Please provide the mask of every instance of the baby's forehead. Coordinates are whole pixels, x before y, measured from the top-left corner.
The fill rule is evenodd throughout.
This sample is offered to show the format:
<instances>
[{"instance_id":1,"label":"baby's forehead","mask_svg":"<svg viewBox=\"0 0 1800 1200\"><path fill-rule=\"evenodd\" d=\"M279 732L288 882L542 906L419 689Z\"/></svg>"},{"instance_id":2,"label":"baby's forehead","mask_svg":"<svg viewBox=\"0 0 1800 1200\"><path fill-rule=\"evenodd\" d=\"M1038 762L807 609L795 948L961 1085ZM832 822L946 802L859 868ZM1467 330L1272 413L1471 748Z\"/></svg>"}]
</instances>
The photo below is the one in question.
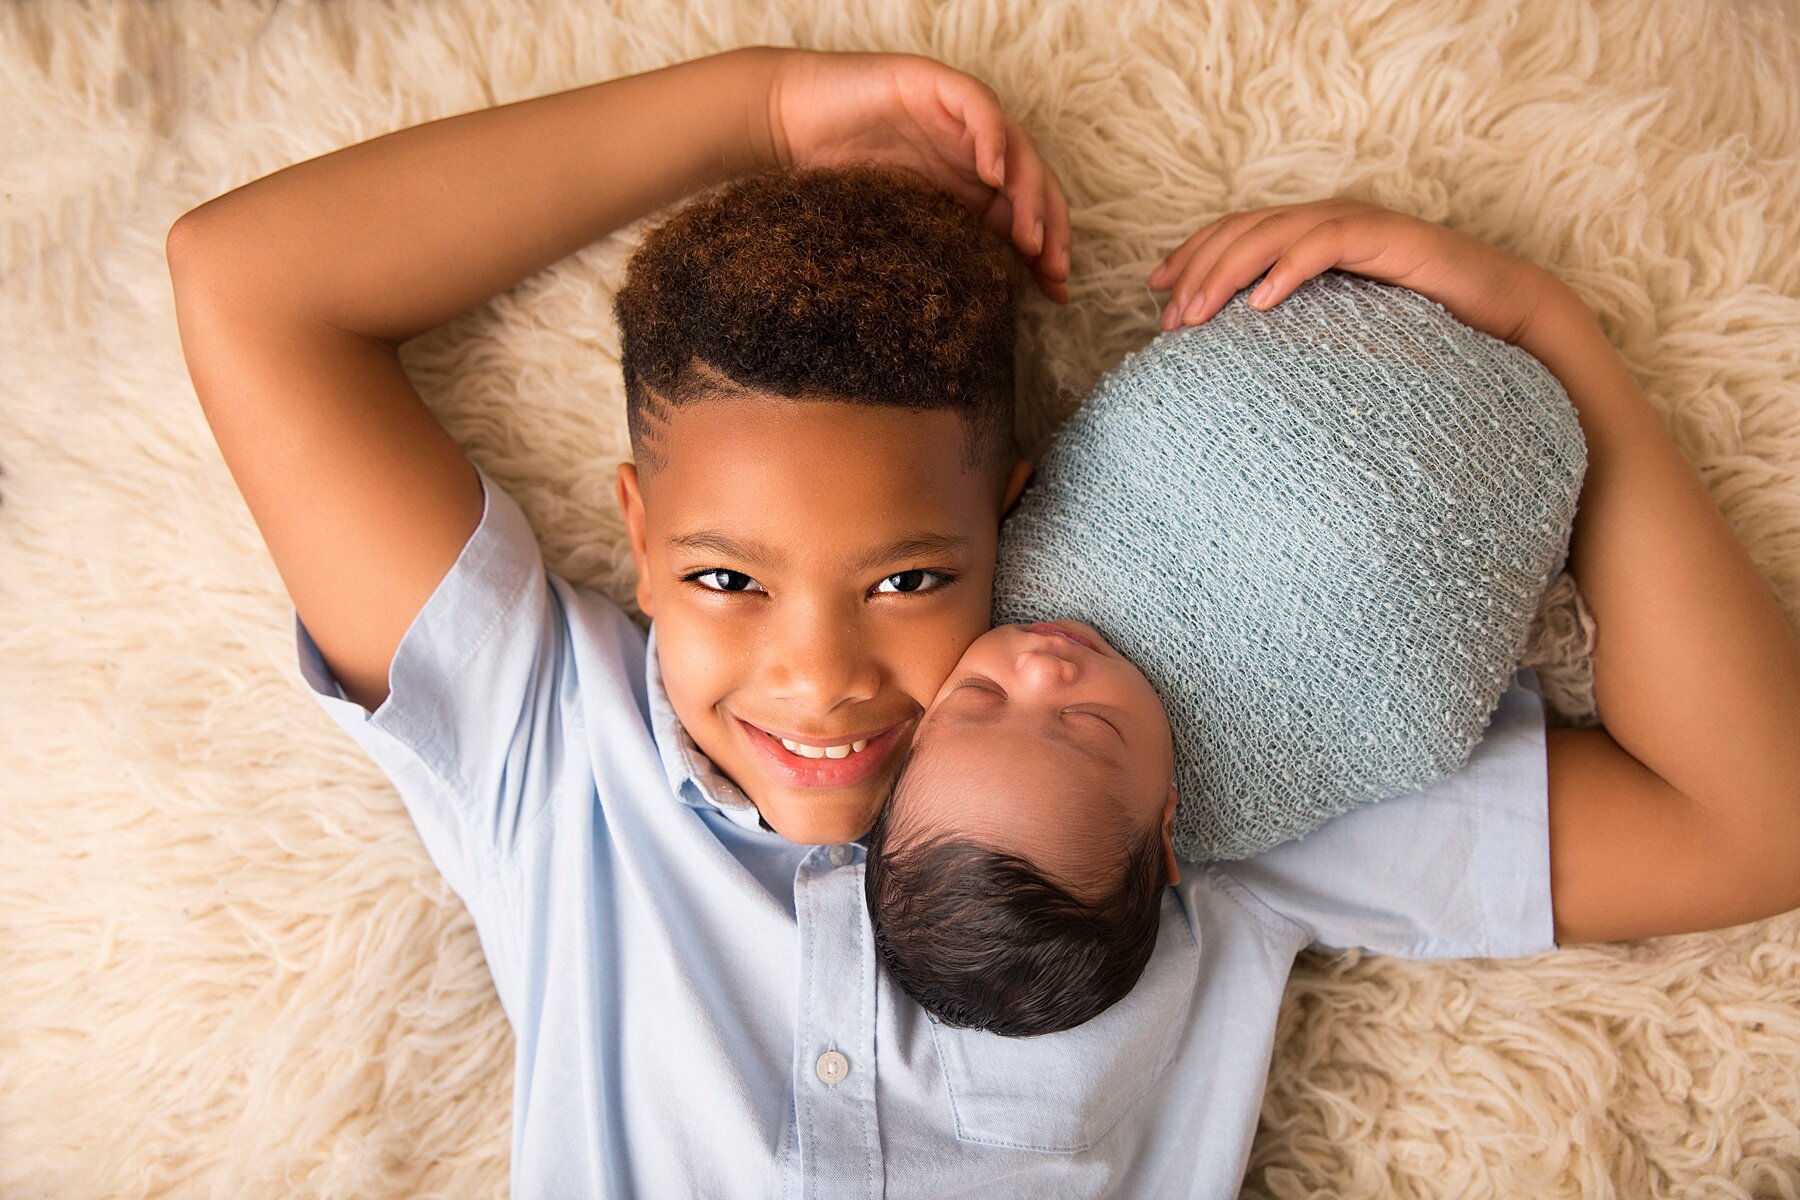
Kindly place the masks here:
<instances>
[{"instance_id":1,"label":"baby's forehead","mask_svg":"<svg viewBox=\"0 0 1800 1200\"><path fill-rule=\"evenodd\" d=\"M938 829L952 827L972 834L984 831L1007 835L1015 828L1046 820L1078 822L1091 827L1097 819L1118 809L1106 801L1127 784L1121 767L1071 734L1057 735L1040 722L1006 719L1003 714L984 720L944 712L923 729L909 757L896 796L903 794L907 821L920 820Z\"/></svg>"},{"instance_id":2,"label":"baby's forehead","mask_svg":"<svg viewBox=\"0 0 1800 1200\"><path fill-rule=\"evenodd\" d=\"M1066 887L1105 890L1115 882L1112 872L1123 847L1130 846L1135 833L1117 797L1124 780L1115 780L1101 764L1081 758L1047 736L1026 734L986 738L975 731L951 732L915 748L893 797L900 810L892 815L900 844L938 836L971 841L989 849L1019 856Z\"/></svg>"}]
</instances>

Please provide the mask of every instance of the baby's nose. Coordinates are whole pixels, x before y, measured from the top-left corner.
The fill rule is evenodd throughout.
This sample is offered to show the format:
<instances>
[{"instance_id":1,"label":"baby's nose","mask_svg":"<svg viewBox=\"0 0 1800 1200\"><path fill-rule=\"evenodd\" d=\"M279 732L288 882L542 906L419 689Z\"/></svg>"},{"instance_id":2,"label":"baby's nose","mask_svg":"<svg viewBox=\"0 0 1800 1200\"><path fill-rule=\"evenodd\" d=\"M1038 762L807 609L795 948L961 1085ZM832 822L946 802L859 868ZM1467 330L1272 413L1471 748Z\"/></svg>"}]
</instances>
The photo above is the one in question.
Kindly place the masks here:
<instances>
[{"instance_id":1,"label":"baby's nose","mask_svg":"<svg viewBox=\"0 0 1800 1200\"><path fill-rule=\"evenodd\" d=\"M1045 650L1029 649L1020 652L1014 663L1018 686L1028 689L1059 689L1075 682L1080 674L1080 668L1076 663Z\"/></svg>"}]
</instances>

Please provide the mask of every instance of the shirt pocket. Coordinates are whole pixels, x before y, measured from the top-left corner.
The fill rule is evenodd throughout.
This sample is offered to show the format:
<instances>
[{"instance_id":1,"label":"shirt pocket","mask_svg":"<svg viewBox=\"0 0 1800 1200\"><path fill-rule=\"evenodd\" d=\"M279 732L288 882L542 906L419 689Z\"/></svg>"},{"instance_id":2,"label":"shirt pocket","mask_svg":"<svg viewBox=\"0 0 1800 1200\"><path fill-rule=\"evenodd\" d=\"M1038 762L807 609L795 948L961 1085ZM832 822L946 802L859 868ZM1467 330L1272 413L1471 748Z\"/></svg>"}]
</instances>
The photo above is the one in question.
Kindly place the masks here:
<instances>
[{"instance_id":1,"label":"shirt pocket","mask_svg":"<svg viewBox=\"0 0 1800 1200\"><path fill-rule=\"evenodd\" d=\"M931 1022L933 1042L948 1090L956 1136L963 1142L1006 1148L1058 1153L1086 1152L1099 1142L1162 1076L1186 1032L1198 979L1199 947L1185 913L1172 888L1164 892L1158 942L1140 980L1125 998L1084 1024L1065 1031L1033 1037L1008 1037Z\"/></svg>"}]
</instances>

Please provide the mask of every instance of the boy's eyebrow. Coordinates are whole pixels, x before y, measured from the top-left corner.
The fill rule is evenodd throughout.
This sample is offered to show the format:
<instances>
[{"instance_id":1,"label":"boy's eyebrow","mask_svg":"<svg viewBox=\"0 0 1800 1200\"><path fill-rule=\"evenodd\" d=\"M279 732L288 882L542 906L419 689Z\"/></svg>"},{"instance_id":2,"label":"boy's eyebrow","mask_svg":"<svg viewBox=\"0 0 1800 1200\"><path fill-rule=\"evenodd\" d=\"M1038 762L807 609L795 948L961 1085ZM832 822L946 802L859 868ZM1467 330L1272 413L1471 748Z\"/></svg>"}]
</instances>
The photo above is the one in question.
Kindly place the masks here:
<instances>
[{"instance_id":1,"label":"boy's eyebrow","mask_svg":"<svg viewBox=\"0 0 1800 1200\"><path fill-rule=\"evenodd\" d=\"M904 537L872 549L849 564L854 571L866 571L904 559L936 555L961 555L970 548L970 539L965 536L927 533ZM700 530L695 532L671 536L667 543L674 548L716 553L746 563L779 564L783 556L772 548L755 540L736 538L717 530Z\"/></svg>"},{"instance_id":2,"label":"boy's eyebrow","mask_svg":"<svg viewBox=\"0 0 1800 1200\"><path fill-rule=\"evenodd\" d=\"M963 554L969 549L970 539L964 536L937 534L921 534L900 539L874 549L852 564L858 570L869 570L901 560L938 555L951 556Z\"/></svg>"},{"instance_id":3,"label":"boy's eyebrow","mask_svg":"<svg viewBox=\"0 0 1800 1200\"><path fill-rule=\"evenodd\" d=\"M762 544L753 540L740 540L718 531L702 530L691 533L670 536L667 540L672 548L711 552L746 563L767 563L778 560L781 556Z\"/></svg>"}]
</instances>

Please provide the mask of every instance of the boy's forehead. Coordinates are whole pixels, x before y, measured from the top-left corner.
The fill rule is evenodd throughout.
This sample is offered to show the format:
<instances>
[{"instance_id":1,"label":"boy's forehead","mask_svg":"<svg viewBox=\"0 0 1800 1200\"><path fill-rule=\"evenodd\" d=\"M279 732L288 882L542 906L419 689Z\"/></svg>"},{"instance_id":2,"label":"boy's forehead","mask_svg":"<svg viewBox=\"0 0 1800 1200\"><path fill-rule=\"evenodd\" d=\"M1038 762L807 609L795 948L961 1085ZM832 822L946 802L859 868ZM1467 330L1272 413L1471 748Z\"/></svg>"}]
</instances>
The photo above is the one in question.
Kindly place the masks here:
<instances>
[{"instance_id":1,"label":"boy's forehead","mask_svg":"<svg viewBox=\"0 0 1800 1200\"><path fill-rule=\"evenodd\" d=\"M994 481L965 466L966 425L960 413L950 409L917 411L831 400L732 398L694 401L671 409L655 430L657 466L642 482L647 516L669 536L721 528L773 528L862 544L899 530L906 536L961 535L991 542L999 525Z\"/></svg>"}]
</instances>

